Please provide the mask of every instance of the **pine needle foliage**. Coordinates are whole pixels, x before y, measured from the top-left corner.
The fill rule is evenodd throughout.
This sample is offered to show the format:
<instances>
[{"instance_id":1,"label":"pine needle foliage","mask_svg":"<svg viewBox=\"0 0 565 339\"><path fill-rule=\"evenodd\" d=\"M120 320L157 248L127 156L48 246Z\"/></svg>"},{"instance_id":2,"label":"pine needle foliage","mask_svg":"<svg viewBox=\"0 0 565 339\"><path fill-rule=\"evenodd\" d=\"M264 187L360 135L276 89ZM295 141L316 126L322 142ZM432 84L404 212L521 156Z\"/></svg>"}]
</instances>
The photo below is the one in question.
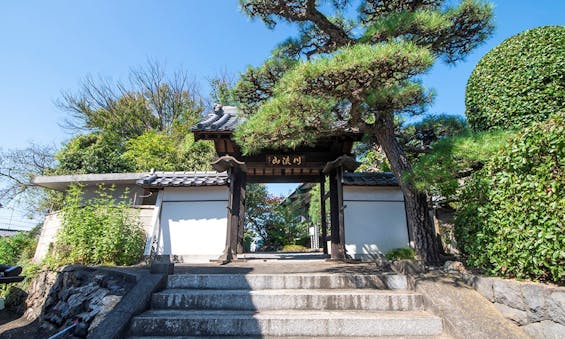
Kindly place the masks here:
<instances>
[{"instance_id":1,"label":"pine needle foliage","mask_svg":"<svg viewBox=\"0 0 565 339\"><path fill-rule=\"evenodd\" d=\"M439 58L451 63L461 60L473 49L487 38L493 30L491 5L477 0L466 0L456 3L438 0L367 0L359 1L337 0L333 1L295 0L239 0L242 11L252 18L259 18L271 28L280 22L295 23L299 28L299 36L283 42L268 61L262 66L248 69L242 76L235 93L248 121L241 125L235 135L236 141L246 153L255 152L264 147L285 149L312 144L314 140L329 134L338 135L348 130L356 130L365 133L382 147L406 197L408 222L415 233L415 240L418 256L429 263L439 261L441 251L426 205L427 198L403 179L405 173L411 171L410 161L395 136L398 115L406 113L421 113L432 100L417 78Z\"/></svg>"}]
</instances>

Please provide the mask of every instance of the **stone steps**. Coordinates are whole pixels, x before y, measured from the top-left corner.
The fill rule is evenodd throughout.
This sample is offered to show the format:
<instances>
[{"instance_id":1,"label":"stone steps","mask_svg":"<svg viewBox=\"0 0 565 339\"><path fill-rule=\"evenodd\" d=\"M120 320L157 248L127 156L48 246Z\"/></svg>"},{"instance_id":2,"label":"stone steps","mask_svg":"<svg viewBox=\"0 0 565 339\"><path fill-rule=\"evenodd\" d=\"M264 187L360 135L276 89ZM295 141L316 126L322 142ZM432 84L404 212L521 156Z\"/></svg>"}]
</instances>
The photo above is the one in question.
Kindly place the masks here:
<instances>
[{"instance_id":1,"label":"stone steps","mask_svg":"<svg viewBox=\"0 0 565 339\"><path fill-rule=\"evenodd\" d=\"M324 311L284 310L255 312L251 311L238 311L216 310L212 311L192 310L151 310L133 319L131 326L132 335L142 336L146 335L179 336L187 335L198 336L257 336L261 335L270 336L361 336L368 337L414 335L440 335L442 331L442 320L423 311L382 312L372 311Z\"/></svg>"},{"instance_id":2,"label":"stone steps","mask_svg":"<svg viewBox=\"0 0 565 339\"><path fill-rule=\"evenodd\" d=\"M424 303L421 295L413 292L402 291L338 289L334 290L309 289L301 290L204 290L170 289L152 295L152 309L195 309L212 310L216 309L261 311L266 310L363 310L390 311L402 311L423 310Z\"/></svg>"},{"instance_id":3,"label":"stone steps","mask_svg":"<svg viewBox=\"0 0 565 339\"><path fill-rule=\"evenodd\" d=\"M247 275L227 274L189 274L171 275L168 280L167 288L172 289L235 289L239 290L244 289L254 290L265 289L362 289L366 288L375 289L407 289L407 281L405 275L391 274L376 274L372 275L356 274L306 273L308 274L251 274Z\"/></svg>"},{"instance_id":4,"label":"stone steps","mask_svg":"<svg viewBox=\"0 0 565 339\"><path fill-rule=\"evenodd\" d=\"M420 294L406 290L406 277L394 274L377 274L373 275L355 274L305 273L301 274L182 274L169 276L166 289L153 295L150 310L132 319L129 333L131 337L155 338L162 337L259 337L316 337L365 337L440 337L442 333L442 319L424 311L423 299Z\"/></svg>"}]
</instances>

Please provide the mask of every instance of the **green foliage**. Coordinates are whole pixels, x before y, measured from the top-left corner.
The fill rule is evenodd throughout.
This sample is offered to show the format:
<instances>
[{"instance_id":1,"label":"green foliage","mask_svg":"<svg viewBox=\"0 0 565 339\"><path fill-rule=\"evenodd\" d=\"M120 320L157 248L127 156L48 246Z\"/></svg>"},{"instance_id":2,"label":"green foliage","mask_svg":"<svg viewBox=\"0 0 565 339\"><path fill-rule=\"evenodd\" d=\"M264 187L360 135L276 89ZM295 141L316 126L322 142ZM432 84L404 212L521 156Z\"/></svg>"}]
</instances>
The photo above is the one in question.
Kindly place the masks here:
<instances>
[{"instance_id":1,"label":"green foliage","mask_svg":"<svg viewBox=\"0 0 565 339\"><path fill-rule=\"evenodd\" d=\"M466 93L466 114L470 125L473 129L478 130L521 128L546 119L555 112L564 112L565 105L565 26L548 26L528 30L506 40L486 54L476 66L468 81Z\"/></svg>"},{"instance_id":2,"label":"green foliage","mask_svg":"<svg viewBox=\"0 0 565 339\"><path fill-rule=\"evenodd\" d=\"M189 170L208 170L215 153L211 142L195 141L190 129L198 120L202 111L202 101L195 87L188 79L186 72L177 72L171 76L167 75L159 64L149 62L145 69L131 70L129 87L119 82L112 84L102 81L98 83L91 78L86 78L77 94L65 94L59 105L71 113L71 117L67 122L68 127L86 131L90 133L75 137L56 155L59 162L54 174L99 173L118 173L136 171L147 171L153 168L158 171Z\"/></svg>"},{"instance_id":3,"label":"green foliage","mask_svg":"<svg viewBox=\"0 0 565 339\"><path fill-rule=\"evenodd\" d=\"M334 133L339 119L338 108L346 102L358 102L367 96L373 101L388 101L391 93L398 94L397 87L403 88L410 87L412 83L404 83L408 78L422 72L432 64L433 59L428 50L406 42L392 43L374 46L361 44L343 48L331 58L321 58L299 64L284 74L273 90L274 96L263 103L256 114L247 119L236 131L235 139L246 153L258 151L261 145L269 144L274 147L295 148L301 145L312 145L320 135ZM395 87L394 91L382 96L368 95L382 87ZM418 89L415 94L410 92L414 95L421 95Z\"/></svg>"},{"instance_id":4,"label":"green foliage","mask_svg":"<svg viewBox=\"0 0 565 339\"><path fill-rule=\"evenodd\" d=\"M227 106L233 106L237 105L237 100L234 91L235 84L231 78L225 74L220 76L213 78L209 80L209 84L211 88L210 96L213 103L220 104Z\"/></svg>"},{"instance_id":5,"label":"green foliage","mask_svg":"<svg viewBox=\"0 0 565 339\"><path fill-rule=\"evenodd\" d=\"M464 118L460 116L449 115L445 114L429 115L420 121L404 126L400 129L400 137L405 148L413 158L417 158L419 153L427 151L432 143L438 140L461 135L466 132L467 128L466 122Z\"/></svg>"},{"instance_id":6,"label":"green foliage","mask_svg":"<svg viewBox=\"0 0 565 339\"><path fill-rule=\"evenodd\" d=\"M121 156L125 149L121 140L117 135L109 133L90 133L92 134L80 135L72 139L55 155L59 163L53 174L77 174L100 173L118 173L131 171L133 168L132 164Z\"/></svg>"},{"instance_id":7,"label":"green foliage","mask_svg":"<svg viewBox=\"0 0 565 339\"><path fill-rule=\"evenodd\" d=\"M284 252L308 252L310 249L306 247L301 245L292 244L290 245L284 245L281 251Z\"/></svg>"},{"instance_id":8,"label":"green foliage","mask_svg":"<svg viewBox=\"0 0 565 339\"><path fill-rule=\"evenodd\" d=\"M235 139L245 153L255 152L266 145L272 148L295 148L300 145L311 145L316 139L331 135L335 136L351 130L365 133L382 147L396 176L402 180L405 172L411 172L411 164L395 134L398 127L396 116L405 113L421 113L432 98L416 77L426 71L438 57L450 62L461 60L486 39L493 30L491 5L477 0L465 0L458 2L439 0L411 1L362 1L357 11L349 7L350 1L284 1L240 0L242 11L251 17L260 19L271 27L280 22L296 23L299 28L299 37L284 42L268 62L282 55L295 61L295 65L273 75L266 72L247 72L244 79L246 97L240 97L242 107L251 107L252 116L238 128ZM417 199L420 195L412 186L401 180L410 207L408 223L414 231L418 255L428 263L440 260L440 246L435 241L420 241L420 239L435 239L434 226L426 212L426 199Z\"/></svg>"},{"instance_id":9,"label":"green foliage","mask_svg":"<svg viewBox=\"0 0 565 339\"><path fill-rule=\"evenodd\" d=\"M239 110L246 116L255 114L260 106L268 99L272 96L274 87L281 76L298 62L289 58L274 56L266 60L264 64L258 67L249 67L241 76L234 89L233 93L238 104Z\"/></svg>"},{"instance_id":10,"label":"green foliage","mask_svg":"<svg viewBox=\"0 0 565 339\"><path fill-rule=\"evenodd\" d=\"M308 233L307 223L301 222L299 216L292 206L287 206L282 204L283 198L269 195L264 184L248 184L246 192L246 213L245 218L247 231L252 233L261 239L263 248L270 250L278 249L283 246L289 244L296 244L302 240Z\"/></svg>"},{"instance_id":11,"label":"green foliage","mask_svg":"<svg viewBox=\"0 0 565 339\"><path fill-rule=\"evenodd\" d=\"M147 171L153 168L165 171L170 171L175 170L176 158L175 160L176 150L175 143L172 137L166 134L160 133L153 131L149 131L134 139L126 140L126 150L122 156L128 161L133 164L136 170Z\"/></svg>"},{"instance_id":12,"label":"green foliage","mask_svg":"<svg viewBox=\"0 0 565 339\"><path fill-rule=\"evenodd\" d=\"M547 281L563 284L565 279L565 137L565 113L556 113L554 117L525 129L510 139L500 152L496 153L481 171L474 174L466 184L461 197L459 209L456 215L456 233L458 244L463 253L468 256L467 261L470 265L484 269L491 274L509 277Z\"/></svg>"},{"instance_id":13,"label":"green foliage","mask_svg":"<svg viewBox=\"0 0 565 339\"><path fill-rule=\"evenodd\" d=\"M272 147L295 148L301 145L312 145L316 139L316 134L305 132L309 131L331 130L331 117L327 114L335 102L330 100L295 94L279 97L270 100L260 108L270 110L260 115L256 114L244 122L242 127L237 129L233 138L239 143L244 153L249 154L260 151L262 145L268 145ZM315 115L309 115L315 111Z\"/></svg>"},{"instance_id":14,"label":"green foliage","mask_svg":"<svg viewBox=\"0 0 565 339\"><path fill-rule=\"evenodd\" d=\"M468 131L462 135L439 140L432 144L430 152L421 156L413 167L413 171L407 175L406 179L414 185L418 190L425 191L451 199L455 198L460 188L460 179L473 171L479 169L507 143L509 138L515 134L513 132L503 131L473 133Z\"/></svg>"},{"instance_id":15,"label":"green foliage","mask_svg":"<svg viewBox=\"0 0 565 339\"><path fill-rule=\"evenodd\" d=\"M130 210L124 194L121 201L117 201L111 196L112 190L100 188L97 193L97 198L89 199L83 207L83 194L80 187L74 186L69 189L62 212L62 227L57 236L54 258L58 265L77 263L89 265L105 264L118 265L131 265L137 263L142 257L145 241L145 234L139 223Z\"/></svg>"},{"instance_id":16,"label":"green foliage","mask_svg":"<svg viewBox=\"0 0 565 339\"><path fill-rule=\"evenodd\" d=\"M14 265L26 263L32 259L34 255L40 231L40 227L36 227L31 230L24 232L20 232L13 236L9 237L0 237L0 264Z\"/></svg>"},{"instance_id":17,"label":"green foliage","mask_svg":"<svg viewBox=\"0 0 565 339\"><path fill-rule=\"evenodd\" d=\"M23 266L22 275L26 277L22 282L15 284L3 284L0 287L0 297L5 298L7 307L14 291L25 290L29 282L37 270L37 265L31 263L34 256L41 230L39 225L29 231L19 233L14 236L0 238L0 264Z\"/></svg>"},{"instance_id":18,"label":"green foliage","mask_svg":"<svg viewBox=\"0 0 565 339\"><path fill-rule=\"evenodd\" d=\"M388 260L392 260L415 259L415 250L412 248L396 248L389 251L385 254L385 256Z\"/></svg>"}]
</instances>

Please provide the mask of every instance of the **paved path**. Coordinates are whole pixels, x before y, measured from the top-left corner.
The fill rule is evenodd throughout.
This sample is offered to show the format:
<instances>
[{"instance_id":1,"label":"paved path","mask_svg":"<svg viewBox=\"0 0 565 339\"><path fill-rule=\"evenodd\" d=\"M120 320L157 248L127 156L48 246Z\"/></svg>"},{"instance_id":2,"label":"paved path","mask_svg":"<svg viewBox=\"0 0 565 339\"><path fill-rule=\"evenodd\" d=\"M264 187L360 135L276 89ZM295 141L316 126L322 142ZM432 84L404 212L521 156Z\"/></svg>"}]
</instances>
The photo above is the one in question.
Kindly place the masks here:
<instances>
[{"instance_id":1,"label":"paved path","mask_svg":"<svg viewBox=\"0 0 565 339\"><path fill-rule=\"evenodd\" d=\"M253 253L244 255L243 260L222 265L214 263L200 264L175 264L175 274L182 274L190 273L199 274L278 274L301 273L340 273L363 274L373 274L381 272L380 268L374 263L347 263L331 261L325 258L323 254L317 253Z\"/></svg>"}]
</instances>

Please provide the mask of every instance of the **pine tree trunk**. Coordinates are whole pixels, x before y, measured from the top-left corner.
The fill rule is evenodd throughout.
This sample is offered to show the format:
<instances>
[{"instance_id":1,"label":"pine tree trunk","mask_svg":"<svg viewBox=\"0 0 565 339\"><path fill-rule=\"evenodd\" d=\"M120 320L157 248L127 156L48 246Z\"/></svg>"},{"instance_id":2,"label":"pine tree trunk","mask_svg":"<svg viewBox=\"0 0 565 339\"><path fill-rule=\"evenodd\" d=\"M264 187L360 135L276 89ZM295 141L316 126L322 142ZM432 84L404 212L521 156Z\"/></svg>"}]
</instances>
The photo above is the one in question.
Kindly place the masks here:
<instances>
[{"instance_id":1,"label":"pine tree trunk","mask_svg":"<svg viewBox=\"0 0 565 339\"><path fill-rule=\"evenodd\" d=\"M383 149L391 166L392 171L398 180L405 199L406 212L408 224L413 233L415 249L418 256L427 264L434 264L440 262L443 251L440 238L436 233L434 224L429 211L427 197L425 193L419 192L411 185L405 182L403 177L405 172L411 171L411 166L408 159L401 146L398 142L394 134L394 124L392 114L388 114L382 117L378 126L373 132L378 143Z\"/></svg>"}]
</instances>

